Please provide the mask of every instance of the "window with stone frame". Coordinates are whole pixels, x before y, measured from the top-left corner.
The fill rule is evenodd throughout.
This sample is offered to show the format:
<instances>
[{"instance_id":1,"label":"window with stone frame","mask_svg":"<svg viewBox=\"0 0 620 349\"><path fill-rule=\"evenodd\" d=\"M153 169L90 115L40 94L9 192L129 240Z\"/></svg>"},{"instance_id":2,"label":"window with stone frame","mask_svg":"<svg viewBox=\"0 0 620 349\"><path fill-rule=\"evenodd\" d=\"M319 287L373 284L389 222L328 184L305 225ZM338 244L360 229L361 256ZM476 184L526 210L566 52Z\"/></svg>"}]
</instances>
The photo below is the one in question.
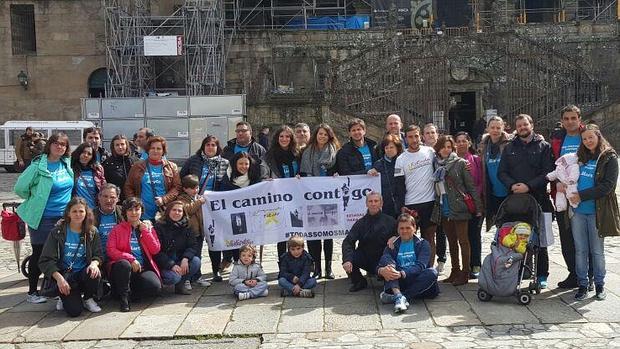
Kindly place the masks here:
<instances>
[{"instance_id":1,"label":"window with stone frame","mask_svg":"<svg viewBox=\"0 0 620 349\"><path fill-rule=\"evenodd\" d=\"M35 24L34 5L22 4L10 4L11 26L12 51L13 55L21 55L36 54L36 37Z\"/></svg>"}]
</instances>

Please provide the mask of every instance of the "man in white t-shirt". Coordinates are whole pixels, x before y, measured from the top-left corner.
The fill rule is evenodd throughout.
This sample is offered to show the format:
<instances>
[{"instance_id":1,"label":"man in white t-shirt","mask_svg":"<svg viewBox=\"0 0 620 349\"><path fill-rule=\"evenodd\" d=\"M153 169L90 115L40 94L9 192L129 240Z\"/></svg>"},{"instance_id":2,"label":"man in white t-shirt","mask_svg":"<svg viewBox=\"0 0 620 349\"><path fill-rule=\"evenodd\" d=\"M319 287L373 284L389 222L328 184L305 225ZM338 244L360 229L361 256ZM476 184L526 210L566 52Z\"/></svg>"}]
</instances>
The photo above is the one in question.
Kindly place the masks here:
<instances>
[{"instance_id":1,"label":"man in white t-shirt","mask_svg":"<svg viewBox=\"0 0 620 349\"><path fill-rule=\"evenodd\" d=\"M433 149L422 144L421 132L420 127L413 125L409 125L405 131L408 145L407 150L396 158L394 174L395 178L395 198L397 206L400 210L404 207L416 211L418 226L420 226L422 237L431 243L431 254L428 265L433 267L435 258L435 239L436 225L430 221L435 201L434 178L434 168L433 164L435 155Z\"/></svg>"}]
</instances>

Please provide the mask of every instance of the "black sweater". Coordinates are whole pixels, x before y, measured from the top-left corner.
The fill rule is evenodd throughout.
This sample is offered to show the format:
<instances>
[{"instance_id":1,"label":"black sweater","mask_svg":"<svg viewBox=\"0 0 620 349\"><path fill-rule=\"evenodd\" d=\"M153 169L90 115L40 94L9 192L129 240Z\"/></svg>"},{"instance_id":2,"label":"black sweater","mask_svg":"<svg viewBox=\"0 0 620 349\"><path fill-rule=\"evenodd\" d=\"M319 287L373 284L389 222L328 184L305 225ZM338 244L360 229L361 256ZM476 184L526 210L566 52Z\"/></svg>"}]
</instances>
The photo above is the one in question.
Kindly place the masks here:
<instances>
[{"instance_id":1,"label":"black sweater","mask_svg":"<svg viewBox=\"0 0 620 349\"><path fill-rule=\"evenodd\" d=\"M387 242L392 236L396 236L396 230L397 224L395 219L387 214L381 213L374 215L367 213L354 224L344 240L342 244L342 257L343 263L353 261L353 255L355 250L359 250L370 259L375 260L378 262L387 244Z\"/></svg>"}]
</instances>

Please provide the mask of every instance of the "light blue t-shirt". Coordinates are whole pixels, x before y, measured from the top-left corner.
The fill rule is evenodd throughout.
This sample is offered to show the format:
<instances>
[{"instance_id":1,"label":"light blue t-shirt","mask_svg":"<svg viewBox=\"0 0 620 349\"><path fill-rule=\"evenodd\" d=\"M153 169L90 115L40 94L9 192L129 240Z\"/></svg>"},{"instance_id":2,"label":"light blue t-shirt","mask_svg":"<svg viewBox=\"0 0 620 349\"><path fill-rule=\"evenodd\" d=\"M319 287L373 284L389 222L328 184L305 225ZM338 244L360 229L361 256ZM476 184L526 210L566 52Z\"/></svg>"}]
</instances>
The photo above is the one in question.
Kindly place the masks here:
<instances>
[{"instance_id":1,"label":"light blue t-shirt","mask_svg":"<svg viewBox=\"0 0 620 349\"><path fill-rule=\"evenodd\" d=\"M51 172L53 183L43 214L43 217L49 218L50 217L58 217L62 216L67 205L71 199L74 183L73 178L67 170L65 165L62 162L59 161L55 162L48 162L47 170Z\"/></svg>"},{"instance_id":2,"label":"light blue t-shirt","mask_svg":"<svg viewBox=\"0 0 620 349\"><path fill-rule=\"evenodd\" d=\"M235 144L234 151L235 155L237 153L244 152L248 152L249 150L249 145L244 147L237 144Z\"/></svg>"},{"instance_id":3,"label":"light blue t-shirt","mask_svg":"<svg viewBox=\"0 0 620 349\"><path fill-rule=\"evenodd\" d=\"M297 161L294 160L291 165L293 166L291 166L293 169L294 173L290 173L290 169L288 165L284 164L282 166L282 178L290 178L295 176L298 172L299 167Z\"/></svg>"},{"instance_id":4,"label":"light blue t-shirt","mask_svg":"<svg viewBox=\"0 0 620 349\"><path fill-rule=\"evenodd\" d=\"M130 244L131 252L135 259L143 266L145 265L144 262L145 261L143 253L139 242L136 235L135 230L134 232L132 228L132 231L130 239Z\"/></svg>"},{"instance_id":5,"label":"light blue t-shirt","mask_svg":"<svg viewBox=\"0 0 620 349\"><path fill-rule=\"evenodd\" d=\"M416 256L414 248L414 240L412 239L408 241L402 241L400 245L396 260L397 266L403 269L415 265L416 261Z\"/></svg>"},{"instance_id":6,"label":"light blue t-shirt","mask_svg":"<svg viewBox=\"0 0 620 349\"><path fill-rule=\"evenodd\" d=\"M76 195L81 197L85 199L89 207L93 210L96 206L95 198L96 196L96 185L94 180L93 171L89 169L81 172L77 179L76 184Z\"/></svg>"},{"instance_id":7,"label":"light blue t-shirt","mask_svg":"<svg viewBox=\"0 0 620 349\"><path fill-rule=\"evenodd\" d=\"M98 230L100 237L103 255L107 260L106 248L107 250L107 243L110 232L115 225L117 224L116 219L115 213L113 212L109 214L100 213L99 224Z\"/></svg>"},{"instance_id":8,"label":"light blue t-shirt","mask_svg":"<svg viewBox=\"0 0 620 349\"><path fill-rule=\"evenodd\" d=\"M577 185L577 190L580 191L588 189L594 187L595 183L595 175L597 160L590 160L584 165L580 165L580 174ZM582 214L595 214L595 200L588 200L584 201L581 201L575 211Z\"/></svg>"},{"instance_id":9,"label":"light blue t-shirt","mask_svg":"<svg viewBox=\"0 0 620 349\"><path fill-rule=\"evenodd\" d=\"M147 160L148 158L148 153L146 151L142 151L140 154L140 160Z\"/></svg>"},{"instance_id":10,"label":"light blue t-shirt","mask_svg":"<svg viewBox=\"0 0 620 349\"><path fill-rule=\"evenodd\" d=\"M372 157L370 149L367 143L365 145L361 147L357 147L357 149L361 154L363 158L365 168L365 172L371 169L373 164L372 163Z\"/></svg>"},{"instance_id":11,"label":"light blue t-shirt","mask_svg":"<svg viewBox=\"0 0 620 349\"><path fill-rule=\"evenodd\" d=\"M203 166L200 180L199 185L199 189L202 189L200 193L198 194L202 195L206 190L212 191L214 188L215 178L215 174L210 173L208 163L205 162ZM206 185L205 183L206 180Z\"/></svg>"},{"instance_id":12,"label":"light blue t-shirt","mask_svg":"<svg viewBox=\"0 0 620 349\"><path fill-rule=\"evenodd\" d=\"M490 181L492 189L492 194L496 197L502 198L507 196L508 192L505 185L499 180L498 175L498 171L501 159L499 153L495 159L490 159L490 155L487 151L486 162L487 175Z\"/></svg>"},{"instance_id":13,"label":"light blue t-shirt","mask_svg":"<svg viewBox=\"0 0 620 349\"><path fill-rule=\"evenodd\" d=\"M142 219L147 219L151 220L154 219L158 209L154 199L156 197L160 197L166 194L163 171L163 165L156 165L148 164L141 182L141 198L145 207L145 211L142 216ZM155 194L153 192L151 184L151 178L155 189Z\"/></svg>"},{"instance_id":14,"label":"light blue t-shirt","mask_svg":"<svg viewBox=\"0 0 620 349\"><path fill-rule=\"evenodd\" d=\"M572 136L566 135L563 142L560 152L560 156L562 156L569 153L576 153L581 143L581 136L579 135Z\"/></svg>"},{"instance_id":15,"label":"light blue t-shirt","mask_svg":"<svg viewBox=\"0 0 620 349\"><path fill-rule=\"evenodd\" d=\"M86 267L86 253L85 244L80 242L81 237L79 233L72 231L68 226L66 229L66 239L64 244L63 253L63 265L66 270L71 267L73 272L78 272L82 270Z\"/></svg>"}]
</instances>

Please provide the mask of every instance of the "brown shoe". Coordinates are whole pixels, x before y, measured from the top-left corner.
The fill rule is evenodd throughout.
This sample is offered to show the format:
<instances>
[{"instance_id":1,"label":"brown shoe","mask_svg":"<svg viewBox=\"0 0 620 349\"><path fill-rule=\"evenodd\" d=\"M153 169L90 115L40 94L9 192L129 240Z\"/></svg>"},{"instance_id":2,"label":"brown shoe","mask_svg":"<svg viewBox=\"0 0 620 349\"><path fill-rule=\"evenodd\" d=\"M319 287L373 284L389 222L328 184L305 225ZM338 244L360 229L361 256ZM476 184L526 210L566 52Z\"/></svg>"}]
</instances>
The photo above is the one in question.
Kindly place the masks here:
<instances>
[{"instance_id":1,"label":"brown shoe","mask_svg":"<svg viewBox=\"0 0 620 349\"><path fill-rule=\"evenodd\" d=\"M455 279L461 273L460 269L452 268L449 277L441 281L447 283L452 283Z\"/></svg>"},{"instance_id":2,"label":"brown shoe","mask_svg":"<svg viewBox=\"0 0 620 349\"><path fill-rule=\"evenodd\" d=\"M469 281L469 271L461 271L455 278L452 282L453 287L454 286L458 286L467 284Z\"/></svg>"}]
</instances>

